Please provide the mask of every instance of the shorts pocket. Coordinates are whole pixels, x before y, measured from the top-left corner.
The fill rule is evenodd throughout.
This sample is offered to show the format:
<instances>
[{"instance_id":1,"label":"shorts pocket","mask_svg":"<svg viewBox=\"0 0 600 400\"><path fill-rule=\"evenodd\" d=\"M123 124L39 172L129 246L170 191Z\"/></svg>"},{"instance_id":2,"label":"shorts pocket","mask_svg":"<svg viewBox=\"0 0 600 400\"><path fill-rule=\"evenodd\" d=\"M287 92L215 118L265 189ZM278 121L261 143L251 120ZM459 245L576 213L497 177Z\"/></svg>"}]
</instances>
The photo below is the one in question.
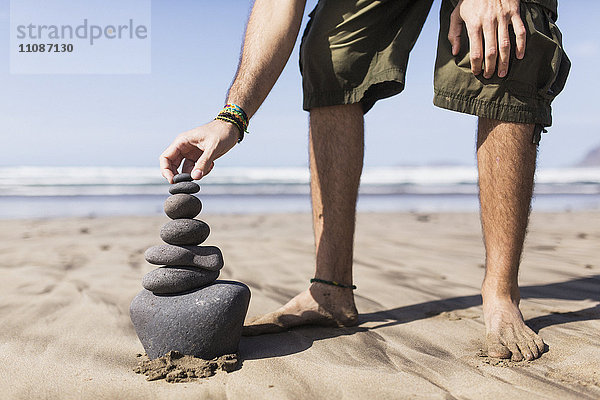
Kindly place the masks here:
<instances>
[{"instance_id":1,"label":"shorts pocket","mask_svg":"<svg viewBox=\"0 0 600 400\"><path fill-rule=\"evenodd\" d=\"M546 93L546 94L552 98L556 97L565 87L571 66L571 62L566 53L562 47L562 35L560 31L551 19L550 28L553 36L558 44L558 47L556 60L556 64L553 64L555 72L555 78L550 84Z\"/></svg>"},{"instance_id":2,"label":"shorts pocket","mask_svg":"<svg viewBox=\"0 0 600 400\"><path fill-rule=\"evenodd\" d=\"M562 35L555 23L554 14L545 7L530 3L521 3L521 15L527 30L527 36L525 56L522 60L513 59L507 82L507 89L513 94L519 96L535 97L550 101L556 97L564 88L570 68L571 63L562 47Z\"/></svg>"}]
</instances>

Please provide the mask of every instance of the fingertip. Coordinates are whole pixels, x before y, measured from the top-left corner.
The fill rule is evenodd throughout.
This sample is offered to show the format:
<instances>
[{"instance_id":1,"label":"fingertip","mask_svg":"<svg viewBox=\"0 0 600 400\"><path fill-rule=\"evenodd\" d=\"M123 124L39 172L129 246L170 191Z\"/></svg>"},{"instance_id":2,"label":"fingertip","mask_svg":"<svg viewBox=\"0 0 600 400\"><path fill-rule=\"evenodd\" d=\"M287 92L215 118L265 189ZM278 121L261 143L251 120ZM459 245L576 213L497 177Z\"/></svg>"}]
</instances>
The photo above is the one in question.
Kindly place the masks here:
<instances>
[{"instance_id":1,"label":"fingertip","mask_svg":"<svg viewBox=\"0 0 600 400\"><path fill-rule=\"evenodd\" d=\"M171 184L173 183L173 175L171 171L167 170L163 170L161 173L164 178Z\"/></svg>"},{"instance_id":2,"label":"fingertip","mask_svg":"<svg viewBox=\"0 0 600 400\"><path fill-rule=\"evenodd\" d=\"M191 173L191 175L192 179L197 180L201 179L203 175L203 172L199 169L194 169Z\"/></svg>"}]
</instances>

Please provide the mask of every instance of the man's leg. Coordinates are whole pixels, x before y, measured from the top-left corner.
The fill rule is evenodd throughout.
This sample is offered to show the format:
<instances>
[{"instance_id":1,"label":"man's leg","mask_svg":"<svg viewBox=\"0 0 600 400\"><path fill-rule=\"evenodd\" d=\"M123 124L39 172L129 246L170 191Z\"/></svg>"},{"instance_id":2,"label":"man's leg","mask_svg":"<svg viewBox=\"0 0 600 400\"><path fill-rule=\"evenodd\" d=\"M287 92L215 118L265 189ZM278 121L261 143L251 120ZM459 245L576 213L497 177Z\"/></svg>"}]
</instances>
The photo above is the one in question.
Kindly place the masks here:
<instances>
[{"instance_id":1,"label":"man's leg","mask_svg":"<svg viewBox=\"0 0 600 400\"><path fill-rule=\"evenodd\" d=\"M310 154L311 190L316 251L316 268L315 277L350 285L352 280L353 243L357 194L363 162L364 141L363 112L361 104L354 104L310 109ZM295 326L313 324L326 325L349 326L357 324L357 315L352 290L314 282L307 290L301 293L275 312L262 316L247 324L244 329L244 335L253 335L281 331Z\"/></svg>"},{"instance_id":2,"label":"man's leg","mask_svg":"<svg viewBox=\"0 0 600 400\"><path fill-rule=\"evenodd\" d=\"M537 147L532 141L534 125L508 123L480 118L478 131L477 150L482 225L486 252L486 272L482 287L483 307L486 328L488 355L492 357L511 358L516 361L524 359L530 360L540 356L544 348L544 343L541 338L526 326L518 306L520 299L518 284L518 270L527 226L533 187L537 151Z\"/></svg>"}]
</instances>

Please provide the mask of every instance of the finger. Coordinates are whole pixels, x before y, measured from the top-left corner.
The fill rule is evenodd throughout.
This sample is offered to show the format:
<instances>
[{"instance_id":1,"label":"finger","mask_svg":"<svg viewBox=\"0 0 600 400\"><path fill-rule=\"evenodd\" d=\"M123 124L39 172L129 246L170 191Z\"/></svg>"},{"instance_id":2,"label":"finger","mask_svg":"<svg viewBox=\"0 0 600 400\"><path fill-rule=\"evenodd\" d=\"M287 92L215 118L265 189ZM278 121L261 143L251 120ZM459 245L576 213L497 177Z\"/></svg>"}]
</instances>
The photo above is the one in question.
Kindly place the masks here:
<instances>
[{"instance_id":1,"label":"finger","mask_svg":"<svg viewBox=\"0 0 600 400\"><path fill-rule=\"evenodd\" d=\"M192 178L196 180L201 178L209 173L213 162L214 147L207 147L202 154L195 164L191 174Z\"/></svg>"},{"instance_id":2,"label":"finger","mask_svg":"<svg viewBox=\"0 0 600 400\"><path fill-rule=\"evenodd\" d=\"M516 57L519 59L523 59L525 54L527 32L525 27L521 19L519 14L512 15L511 21L515 35L516 39Z\"/></svg>"},{"instance_id":3,"label":"finger","mask_svg":"<svg viewBox=\"0 0 600 400\"><path fill-rule=\"evenodd\" d=\"M161 168L161 172L164 177L171 183L174 175L177 174L177 168L182 160L182 156L179 150L175 144L171 144L161 155L159 158L159 163Z\"/></svg>"},{"instance_id":4,"label":"finger","mask_svg":"<svg viewBox=\"0 0 600 400\"><path fill-rule=\"evenodd\" d=\"M484 76L487 80L492 77L495 71L496 67L496 63L498 55L497 26L496 22L484 25L484 29L485 53L485 57Z\"/></svg>"},{"instance_id":5,"label":"finger","mask_svg":"<svg viewBox=\"0 0 600 400\"><path fill-rule=\"evenodd\" d=\"M209 174L212 170L214 167L215 163L213 161L210 165L208 170L205 175Z\"/></svg>"},{"instance_id":6,"label":"finger","mask_svg":"<svg viewBox=\"0 0 600 400\"><path fill-rule=\"evenodd\" d=\"M483 60L483 54L482 39L481 26L477 25L472 27L467 26L467 30L469 38L470 50L470 60L472 73L475 75L479 75L481 73Z\"/></svg>"},{"instance_id":7,"label":"finger","mask_svg":"<svg viewBox=\"0 0 600 400\"><path fill-rule=\"evenodd\" d=\"M186 158L183 163L182 169L182 173L191 173L191 172L193 169L195 162L196 161L188 158Z\"/></svg>"},{"instance_id":8,"label":"finger","mask_svg":"<svg viewBox=\"0 0 600 400\"><path fill-rule=\"evenodd\" d=\"M448 35L448 39L451 44L452 48L452 54L455 56L459 54L460 48L460 41L462 33L463 27L463 21L459 13L456 8L450 18L450 25Z\"/></svg>"},{"instance_id":9,"label":"finger","mask_svg":"<svg viewBox=\"0 0 600 400\"><path fill-rule=\"evenodd\" d=\"M509 66L510 54L510 39L508 29L508 25L505 20L501 19L498 24L498 45L499 49L498 66L498 76L501 78L505 77L507 74Z\"/></svg>"},{"instance_id":10,"label":"finger","mask_svg":"<svg viewBox=\"0 0 600 400\"><path fill-rule=\"evenodd\" d=\"M173 171L170 169L169 160L162 156L159 159L159 160L161 171L162 176L170 183L173 183L173 179L174 175Z\"/></svg>"}]
</instances>

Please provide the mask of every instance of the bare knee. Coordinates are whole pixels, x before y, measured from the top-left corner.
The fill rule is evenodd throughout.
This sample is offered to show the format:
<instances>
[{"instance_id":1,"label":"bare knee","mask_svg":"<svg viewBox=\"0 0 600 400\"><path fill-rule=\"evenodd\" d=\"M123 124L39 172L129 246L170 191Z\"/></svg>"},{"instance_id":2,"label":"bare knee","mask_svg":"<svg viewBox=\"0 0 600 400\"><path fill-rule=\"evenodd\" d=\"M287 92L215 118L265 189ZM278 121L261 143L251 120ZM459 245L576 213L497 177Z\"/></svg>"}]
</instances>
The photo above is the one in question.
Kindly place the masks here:
<instances>
[{"instance_id":1,"label":"bare knee","mask_svg":"<svg viewBox=\"0 0 600 400\"><path fill-rule=\"evenodd\" d=\"M361 103L353 103L355 104L335 105L333 106L317 107L310 109L310 119L311 125L317 123L324 123L328 125L333 124L337 125L341 123L345 125L349 123L358 123L362 125L363 117L363 111Z\"/></svg>"},{"instance_id":2,"label":"bare knee","mask_svg":"<svg viewBox=\"0 0 600 400\"><path fill-rule=\"evenodd\" d=\"M508 122L480 117L478 123L477 148L481 147L486 140L529 144L535 148L532 139L534 132L535 124L529 124L512 122Z\"/></svg>"},{"instance_id":3,"label":"bare knee","mask_svg":"<svg viewBox=\"0 0 600 400\"><path fill-rule=\"evenodd\" d=\"M509 122L493 119L479 117L478 122L479 120L479 124L480 130L482 127L490 130L496 128L500 128L504 129L511 130L523 131L533 129L535 124L522 123L514 122Z\"/></svg>"}]
</instances>

